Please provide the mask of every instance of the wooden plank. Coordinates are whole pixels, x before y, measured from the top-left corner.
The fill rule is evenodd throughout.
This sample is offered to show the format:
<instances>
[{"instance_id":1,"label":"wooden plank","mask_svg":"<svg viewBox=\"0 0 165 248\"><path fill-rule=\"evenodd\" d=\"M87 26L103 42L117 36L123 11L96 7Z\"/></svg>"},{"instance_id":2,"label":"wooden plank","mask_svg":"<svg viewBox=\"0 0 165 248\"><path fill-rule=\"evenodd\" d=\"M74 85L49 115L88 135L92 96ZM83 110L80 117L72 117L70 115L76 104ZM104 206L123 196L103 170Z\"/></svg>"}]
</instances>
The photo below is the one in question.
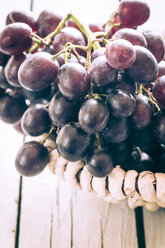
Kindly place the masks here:
<instances>
[{"instance_id":1,"label":"wooden plank","mask_svg":"<svg viewBox=\"0 0 165 248\"><path fill-rule=\"evenodd\" d=\"M85 248L98 248L102 247L106 248L113 247L117 248L124 247L122 248L132 247L137 248L136 231L134 213L134 211L129 209L126 203L124 202L118 205L112 205L106 202L102 199L97 198L95 195L79 190L72 190L72 195L70 187L64 183L60 183L60 186L58 190L58 199L53 212L53 231L52 248L59 248L64 247L68 248L72 247ZM128 234L131 229L131 235Z\"/></svg>"},{"instance_id":2,"label":"wooden plank","mask_svg":"<svg viewBox=\"0 0 165 248\"><path fill-rule=\"evenodd\" d=\"M15 132L13 128L6 124L0 122L0 134L1 138L0 147L1 160L0 167L0 200L1 198L0 205L0 247L14 247L15 233L16 228L17 212L17 207L19 191L19 179L20 177L15 168L14 162L16 153L18 149L22 144L22 136Z\"/></svg>"},{"instance_id":3,"label":"wooden plank","mask_svg":"<svg viewBox=\"0 0 165 248\"><path fill-rule=\"evenodd\" d=\"M56 195L56 185L55 176L51 174L47 167L42 173L37 176L31 178L23 177L22 198L21 214L20 229L19 244L19 248L25 248L48 247L50 246L51 230L51 224L52 202L52 198L55 193Z\"/></svg>"},{"instance_id":4,"label":"wooden plank","mask_svg":"<svg viewBox=\"0 0 165 248\"><path fill-rule=\"evenodd\" d=\"M165 237L164 233L165 223L165 209L161 208L158 211L154 212L149 211L144 208L144 222L145 232L146 244L146 248L164 248L165 246Z\"/></svg>"}]
</instances>

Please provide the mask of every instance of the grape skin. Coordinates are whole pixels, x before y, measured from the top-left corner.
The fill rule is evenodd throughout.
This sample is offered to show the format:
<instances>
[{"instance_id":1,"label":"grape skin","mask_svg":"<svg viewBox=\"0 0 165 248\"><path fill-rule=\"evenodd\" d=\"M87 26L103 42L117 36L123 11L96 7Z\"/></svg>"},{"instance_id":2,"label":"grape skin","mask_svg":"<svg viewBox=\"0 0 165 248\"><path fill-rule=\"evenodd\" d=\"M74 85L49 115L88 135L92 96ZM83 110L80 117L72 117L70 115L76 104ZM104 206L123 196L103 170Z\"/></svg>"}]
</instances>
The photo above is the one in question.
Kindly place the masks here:
<instances>
[{"instance_id":1,"label":"grape skin","mask_svg":"<svg viewBox=\"0 0 165 248\"><path fill-rule=\"evenodd\" d=\"M115 40L109 43L108 48L107 46L105 54L108 62L113 68L114 68L119 70L128 68L135 62L136 56L135 50L134 47L129 41L121 39L117 39L119 40Z\"/></svg>"},{"instance_id":2,"label":"grape skin","mask_svg":"<svg viewBox=\"0 0 165 248\"><path fill-rule=\"evenodd\" d=\"M164 108L165 106L165 75L160 77L155 81L155 82L152 89L153 93L153 95L158 103Z\"/></svg>"},{"instance_id":3,"label":"grape skin","mask_svg":"<svg viewBox=\"0 0 165 248\"><path fill-rule=\"evenodd\" d=\"M27 142L18 150L15 161L15 165L17 170L21 175L29 177L37 175L42 172L48 163L49 161L49 154L47 149L39 143L35 141L29 141L31 142Z\"/></svg>"},{"instance_id":4,"label":"grape skin","mask_svg":"<svg viewBox=\"0 0 165 248\"><path fill-rule=\"evenodd\" d=\"M58 62L56 61L51 60L51 56L49 53L43 52L36 52L35 54L29 55L21 65L18 71L18 79L20 83L25 89L35 91L39 91L47 87L52 83L55 81L59 67Z\"/></svg>"}]
</instances>

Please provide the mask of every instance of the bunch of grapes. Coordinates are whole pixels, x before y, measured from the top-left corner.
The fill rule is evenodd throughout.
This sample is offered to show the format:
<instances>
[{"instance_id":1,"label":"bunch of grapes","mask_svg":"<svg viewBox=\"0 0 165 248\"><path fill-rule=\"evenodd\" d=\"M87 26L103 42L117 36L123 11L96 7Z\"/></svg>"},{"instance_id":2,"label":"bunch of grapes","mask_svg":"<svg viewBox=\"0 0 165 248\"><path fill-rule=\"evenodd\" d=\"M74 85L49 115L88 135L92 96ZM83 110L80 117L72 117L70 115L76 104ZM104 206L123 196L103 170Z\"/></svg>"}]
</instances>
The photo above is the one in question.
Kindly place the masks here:
<instances>
[{"instance_id":1,"label":"bunch of grapes","mask_svg":"<svg viewBox=\"0 0 165 248\"><path fill-rule=\"evenodd\" d=\"M15 11L10 12L6 19L6 26L0 34L0 117L2 121L11 124L32 139L24 143L17 153L15 163L17 169L23 176L33 176L42 172L50 160L50 152L55 148L64 159L71 161L83 161L92 175L98 177L106 177L116 165L120 165L125 171L133 169L139 172L147 170L154 172L158 171L165 172L165 63L164 59L165 49L164 37L156 31L148 30L139 33L138 27L147 21L150 15L150 8L144 0L124 0L119 3L117 11L111 15L107 23L83 25L74 15L69 14L64 18L56 13L43 10L36 20L31 12ZM47 140L51 141L51 146L47 145Z\"/></svg>"}]
</instances>

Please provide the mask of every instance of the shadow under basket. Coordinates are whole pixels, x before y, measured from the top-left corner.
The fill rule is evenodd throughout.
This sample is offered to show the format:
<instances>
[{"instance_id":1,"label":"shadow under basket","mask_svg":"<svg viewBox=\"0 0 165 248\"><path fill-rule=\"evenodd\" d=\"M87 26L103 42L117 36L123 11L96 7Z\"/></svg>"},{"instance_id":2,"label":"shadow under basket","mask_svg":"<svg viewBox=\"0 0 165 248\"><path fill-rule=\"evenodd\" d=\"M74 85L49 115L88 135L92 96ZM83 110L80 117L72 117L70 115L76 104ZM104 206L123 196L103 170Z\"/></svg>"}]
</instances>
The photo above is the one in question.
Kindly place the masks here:
<instances>
[{"instance_id":1,"label":"shadow under basket","mask_svg":"<svg viewBox=\"0 0 165 248\"><path fill-rule=\"evenodd\" d=\"M95 194L99 197L110 203L116 204L126 199L127 199L129 207L133 209L140 206L145 206L148 210L155 211L161 207L165 208L165 173L153 173L149 171L144 171L140 173L134 170L130 170L126 172L117 165L107 177L102 178L98 178L91 175L88 171L86 166L81 162L70 162L61 157L58 153L56 149L55 149L50 152L50 161L48 165L52 173L56 175L68 183L72 186L83 190L87 192L91 192Z\"/></svg>"}]
</instances>

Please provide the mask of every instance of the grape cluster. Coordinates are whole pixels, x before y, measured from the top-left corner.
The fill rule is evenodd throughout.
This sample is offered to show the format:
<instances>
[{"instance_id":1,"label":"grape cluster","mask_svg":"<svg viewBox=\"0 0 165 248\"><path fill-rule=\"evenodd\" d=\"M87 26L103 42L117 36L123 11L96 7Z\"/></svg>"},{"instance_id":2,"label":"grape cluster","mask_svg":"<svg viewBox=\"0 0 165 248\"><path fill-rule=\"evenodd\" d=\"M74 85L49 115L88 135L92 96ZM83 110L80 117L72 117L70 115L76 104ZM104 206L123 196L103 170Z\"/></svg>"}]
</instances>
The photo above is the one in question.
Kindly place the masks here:
<instances>
[{"instance_id":1,"label":"grape cluster","mask_svg":"<svg viewBox=\"0 0 165 248\"><path fill-rule=\"evenodd\" d=\"M0 117L2 121L12 124L15 128L27 136L35 137L42 136L40 142L36 140L27 141L19 150L16 156L15 164L18 171L25 176L34 176L41 172L49 162L51 149L46 146L46 140L51 139L55 144L57 150L64 159L75 162L81 160L86 164L89 171L95 177L106 177L116 165L120 165L125 171L133 169L139 172L146 170L165 172L165 63L164 59L165 49L165 42L163 36L156 31L148 30L141 32L137 28L147 21L150 15L150 8L144 0L124 0L119 3L117 11L113 13L105 24L90 24L85 27L74 15L69 14L64 18L58 14L44 9L36 19L31 12L15 11L10 12L6 19L6 27L0 32Z\"/></svg>"}]
</instances>

